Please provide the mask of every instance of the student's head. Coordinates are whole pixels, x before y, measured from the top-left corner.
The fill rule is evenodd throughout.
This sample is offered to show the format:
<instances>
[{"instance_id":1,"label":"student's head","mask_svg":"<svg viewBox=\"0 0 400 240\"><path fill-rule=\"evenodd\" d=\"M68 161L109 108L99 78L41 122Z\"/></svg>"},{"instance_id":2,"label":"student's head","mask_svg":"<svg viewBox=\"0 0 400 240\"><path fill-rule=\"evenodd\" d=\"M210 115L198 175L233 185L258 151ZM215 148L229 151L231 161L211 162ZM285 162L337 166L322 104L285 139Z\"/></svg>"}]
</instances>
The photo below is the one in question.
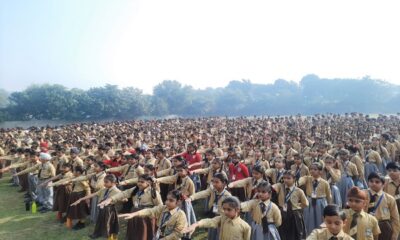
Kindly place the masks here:
<instances>
[{"instance_id":1,"label":"student's head","mask_svg":"<svg viewBox=\"0 0 400 240\"><path fill-rule=\"evenodd\" d=\"M225 198L222 203L222 207L225 215L226 215L226 217L233 219L237 217L240 212L240 203L239 199L233 196L228 196L230 197Z\"/></svg>"},{"instance_id":2,"label":"student's head","mask_svg":"<svg viewBox=\"0 0 400 240\"><path fill-rule=\"evenodd\" d=\"M222 160L219 158L214 158L211 162L212 169L215 171L221 169L222 165Z\"/></svg>"},{"instance_id":3,"label":"student's head","mask_svg":"<svg viewBox=\"0 0 400 240\"><path fill-rule=\"evenodd\" d=\"M84 169L80 166L75 166L74 171L74 176L79 176L83 174L84 173Z\"/></svg>"},{"instance_id":4,"label":"student's head","mask_svg":"<svg viewBox=\"0 0 400 240\"><path fill-rule=\"evenodd\" d=\"M150 176L154 176L155 175L156 167L155 169L154 165L150 164L145 164L144 169L144 173L150 175Z\"/></svg>"},{"instance_id":5,"label":"student's head","mask_svg":"<svg viewBox=\"0 0 400 240\"><path fill-rule=\"evenodd\" d=\"M85 162L87 166L89 166L93 165L96 161L94 156L89 156L85 158Z\"/></svg>"},{"instance_id":6,"label":"student's head","mask_svg":"<svg viewBox=\"0 0 400 240\"><path fill-rule=\"evenodd\" d=\"M234 153L236 154L233 154L231 158L232 158L232 163L236 164L240 162L241 158L241 155L238 153Z\"/></svg>"},{"instance_id":7,"label":"student's head","mask_svg":"<svg viewBox=\"0 0 400 240\"><path fill-rule=\"evenodd\" d=\"M183 157L179 156L175 157L174 157L172 162L175 168L176 167L179 165L182 165L185 161Z\"/></svg>"},{"instance_id":8,"label":"student's head","mask_svg":"<svg viewBox=\"0 0 400 240\"><path fill-rule=\"evenodd\" d=\"M102 162L97 162L94 164L95 172L99 173L100 172L105 171L106 167L107 168L105 164Z\"/></svg>"},{"instance_id":9,"label":"student's head","mask_svg":"<svg viewBox=\"0 0 400 240\"><path fill-rule=\"evenodd\" d=\"M183 164L179 165L176 167L177 173L180 178L182 178L186 177L189 173L188 168L188 164L187 166L184 162Z\"/></svg>"},{"instance_id":10,"label":"student's head","mask_svg":"<svg viewBox=\"0 0 400 240\"><path fill-rule=\"evenodd\" d=\"M205 154L205 158L208 159L206 160L210 162L211 161L215 158L215 152L212 150L208 150Z\"/></svg>"},{"instance_id":11,"label":"student's head","mask_svg":"<svg viewBox=\"0 0 400 240\"><path fill-rule=\"evenodd\" d=\"M180 191L176 190L172 190L174 191L170 191L167 195L167 198L165 203L166 207L170 210L172 210L179 206L180 203L182 199L182 195Z\"/></svg>"},{"instance_id":12,"label":"student's head","mask_svg":"<svg viewBox=\"0 0 400 240\"><path fill-rule=\"evenodd\" d=\"M260 165L255 166L252 170L252 177L258 180L259 179L260 179L264 178L265 172L265 168L262 166Z\"/></svg>"},{"instance_id":13,"label":"student's head","mask_svg":"<svg viewBox=\"0 0 400 240\"><path fill-rule=\"evenodd\" d=\"M257 196L260 200L265 201L271 198L272 190L272 185L267 182L261 182L257 187Z\"/></svg>"},{"instance_id":14,"label":"student's head","mask_svg":"<svg viewBox=\"0 0 400 240\"><path fill-rule=\"evenodd\" d=\"M360 212L364 207L366 203L367 198L366 193L357 187L354 187L350 188L347 194L347 203L350 208L357 212Z\"/></svg>"},{"instance_id":15,"label":"student's head","mask_svg":"<svg viewBox=\"0 0 400 240\"><path fill-rule=\"evenodd\" d=\"M275 168L280 169L284 168L285 166L285 162L284 158L280 157L277 157L275 160Z\"/></svg>"},{"instance_id":16,"label":"student's head","mask_svg":"<svg viewBox=\"0 0 400 240\"><path fill-rule=\"evenodd\" d=\"M334 167L335 159L331 156L327 156L329 157L325 158L325 166L328 167L332 167L330 168Z\"/></svg>"},{"instance_id":17,"label":"student's head","mask_svg":"<svg viewBox=\"0 0 400 240\"><path fill-rule=\"evenodd\" d=\"M128 159L128 164L133 165L137 164L139 159L139 155L135 154L129 154L131 155L126 155L127 161Z\"/></svg>"},{"instance_id":18,"label":"student's head","mask_svg":"<svg viewBox=\"0 0 400 240\"><path fill-rule=\"evenodd\" d=\"M340 149L342 150L339 150L338 154L339 158L343 161L345 161L349 160L349 158L350 154L348 150L344 149Z\"/></svg>"},{"instance_id":19,"label":"student's head","mask_svg":"<svg viewBox=\"0 0 400 240\"><path fill-rule=\"evenodd\" d=\"M46 153L40 153L40 161L43 163L45 163L51 160L51 158L52 158L50 154Z\"/></svg>"},{"instance_id":20,"label":"student's head","mask_svg":"<svg viewBox=\"0 0 400 240\"><path fill-rule=\"evenodd\" d=\"M372 172L368 177L368 185L370 189L376 192L379 192L382 188L385 182L385 181L384 177L375 172Z\"/></svg>"},{"instance_id":21,"label":"student's head","mask_svg":"<svg viewBox=\"0 0 400 240\"><path fill-rule=\"evenodd\" d=\"M323 171L323 167L321 163L317 162L313 163L312 163L310 167L310 172L313 177L319 177L321 174L322 169Z\"/></svg>"},{"instance_id":22,"label":"student's head","mask_svg":"<svg viewBox=\"0 0 400 240\"><path fill-rule=\"evenodd\" d=\"M140 176L138 180L138 184L137 185L140 190L143 190L147 188L153 184L153 179L150 175L146 174L144 174Z\"/></svg>"},{"instance_id":23,"label":"student's head","mask_svg":"<svg viewBox=\"0 0 400 240\"><path fill-rule=\"evenodd\" d=\"M300 165L302 163L302 159L300 155L301 154L294 154L293 157L294 158L294 162L296 165Z\"/></svg>"},{"instance_id":24,"label":"student's head","mask_svg":"<svg viewBox=\"0 0 400 240\"><path fill-rule=\"evenodd\" d=\"M295 181L295 175L293 171L288 170L284 172L283 177L283 178L285 185L289 186L293 186Z\"/></svg>"},{"instance_id":25,"label":"student's head","mask_svg":"<svg viewBox=\"0 0 400 240\"><path fill-rule=\"evenodd\" d=\"M114 186L115 186L115 185L117 181L117 177L116 179L115 175L111 174L109 174L105 176L104 179L104 185L106 188L110 188Z\"/></svg>"},{"instance_id":26,"label":"student's head","mask_svg":"<svg viewBox=\"0 0 400 240\"><path fill-rule=\"evenodd\" d=\"M63 163L61 167L61 171L64 173L66 173L70 171L71 171L71 167L72 167L70 163Z\"/></svg>"},{"instance_id":27,"label":"student's head","mask_svg":"<svg viewBox=\"0 0 400 240\"><path fill-rule=\"evenodd\" d=\"M215 173L212 179L212 183L213 187L219 191L224 189L228 182L227 176L223 173Z\"/></svg>"},{"instance_id":28,"label":"student's head","mask_svg":"<svg viewBox=\"0 0 400 240\"><path fill-rule=\"evenodd\" d=\"M80 150L76 147L72 147L70 150L70 155L73 159L77 157L80 152Z\"/></svg>"},{"instance_id":29,"label":"student's head","mask_svg":"<svg viewBox=\"0 0 400 240\"><path fill-rule=\"evenodd\" d=\"M331 234L336 235L340 233L344 226L346 221L346 215L343 210L342 212L340 209L337 205L328 205L324 208L323 213L324 221L326 226L328 230Z\"/></svg>"},{"instance_id":30,"label":"student's head","mask_svg":"<svg viewBox=\"0 0 400 240\"><path fill-rule=\"evenodd\" d=\"M396 180L400 178L400 165L396 162L391 162L387 164L386 169L390 178L393 180Z\"/></svg>"}]
</instances>

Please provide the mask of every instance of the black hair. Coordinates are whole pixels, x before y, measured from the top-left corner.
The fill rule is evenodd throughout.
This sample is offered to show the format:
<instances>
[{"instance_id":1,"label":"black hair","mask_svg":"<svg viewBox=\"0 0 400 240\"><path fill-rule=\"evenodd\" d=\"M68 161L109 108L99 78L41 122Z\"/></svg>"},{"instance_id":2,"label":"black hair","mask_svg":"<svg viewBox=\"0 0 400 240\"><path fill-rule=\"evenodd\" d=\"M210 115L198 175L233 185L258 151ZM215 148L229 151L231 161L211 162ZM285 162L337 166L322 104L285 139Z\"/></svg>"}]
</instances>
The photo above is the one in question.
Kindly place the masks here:
<instances>
[{"instance_id":1,"label":"black hair","mask_svg":"<svg viewBox=\"0 0 400 240\"><path fill-rule=\"evenodd\" d=\"M386 167L386 170L393 169L400 170L400 165L396 162L389 162Z\"/></svg>"},{"instance_id":2,"label":"black hair","mask_svg":"<svg viewBox=\"0 0 400 240\"><path fill-rule=\"evenodd\" d=\"M226 204L230 207L236 209L240 209L240 202L238 198L234 196L230 196L226 198L222 201L222 205Z\"/></svg>"},{"instance_id":3,"label":"black hair","mask_svg":"<svg viewBox=\"0 0 400 240\"><path fill-rule=\"evenodd\" d=\"M95 164L99 166L102 170L104 170L108 167L102 162L96 162Z\"/></svg>"},{"instance_id":4,"label":"black hair","mask_svg":"<svg viewBox=\"0 0 400 240\"><path fill-rule=\"evenodd\" d=\"M75 166L74 171L74 172L78 172L82 174L86 171L82 168L84 167L79 166Z\"/></svg>"},{"instance_id":5,"label":"black hair","mask_svg":"<svg viewBox=\"0 0 400 240\"><path fill-rule=\"evenodd\" d=\"M255 166L252 170L253 171L255 171L261 174L262 174L262 179L266 181L268 181L268 179L265 173L265 167L260 165ZM255 185L254 183L253 185Z\"/></svg>"},{"instance_id":6,"label":"black hair","mask_svg":"<svg viewBox=\"0 0 400 240\"><path fill-rule=\"evenodd\" d=\"M368 177L368 181L372 180L373 179L377 179L381 181L383 185L385 182L385 178L381 175L375 172L371 172Z\"/></svg>"},{"instance_id":7,"label":"black hair","mask_svg":"<svg viewBox=\"0 0 400 240\"><path fill-rule=\"evenodd\" d=\"M170 195L170 196L178 201L182 200L183 198L182 199L182 195L181 191L177 190L173 190L169 192L168 191L168 195Z\"/></svg>"},{"instance_id":8,"label":"black hair","mask_svg":"<svg viewBox=\"0 0 400 240\"><path fill-rule=\"evenodd\" d=\"M69 163L64 163L63 162L62 167L67 168L65 167L70 168L73 166Z\"/></svg>"},{"instance_id":9,"label":"black hair","mask_svg":"<svg viewBox=\"0 0 400 240\"><path fill-rule=\"evenodd\" d=\"M258 191L263 190L269 193L272 193L272 185L270 183L266 182L261 182L257 187L257 189Z\"/></svg>"},{"instance_id":10,"label":"black hair","mask_svg":"<svg viewBox=\"0 0 400 240\"><path fill-rule=\"evenodd\" d=\"M181 169L187 170L187 174L190 175L190 172L188 170L188 165L185 163L181 164L180 163L177 167L176 165L176 170ZM179 176L178 175L176 183L179 185L182 184L182 178Z\"/></svg>"},{"instance_id":11,"label":"black hair","mask_svg":"<svg viewBox=\"0 0 400 240\"><path fill-rule=\"evenodd\" d=\"M289 170L285 170L283 173L284 176L290 176L294 178L295 178L295 173L293 171Z\"/></svg>"},{"instance_id":12,"label":"black hair","mask_svg":"<svg viewBox=\"0 0 400 240\"><path fill-rule=\"evenodd\" d=\"M113 174L109 174L105 176L104 179L105 180L110 181L112 183L116 183L117 181L117 179L115 175Z\"/></svg>"},{"instance_id":13,"label":"black hair","mask_svg":"<svg viewBox=\"0 0 400 240\"><path fill-rule=\"evenodd\" d=\"M226 175L227 174L221 173L215 173L213 176L213 178L217 178L218 179L225 184L228 184L228 179Z\"/></svg>"},{"instance_id":14,"label":"black hair","mask_svg":"<svg viewBox=\"0 0 400 240\"><path fill-rule=\"evenodd\" d=\"M340 207L334 204L330 204L326 206L323 211L323 217L332 216L337 216L341 218L343 222L346 218L346 215L344 211L339 208Z\"/></svg>"},{"instance_id":15,"label":"black hair","mask_svg":"<svg viewBox=\"0 0 400 240\"><path fill-rule=\"evenodd\" d=\"M139 179L144 179L142 180L149 181L150 183L151 193L152 199L155 199L157 197L155 185L155 181L154 181L153 177L147 174L144 174L140 176ZM136 195L136 194L139 190L139 188L138 187L134 187L134 190L132 192L132 197Z\"/></svg>"},{"instance_id":16,"label":"black hair","mask_svg":"<svg viewBox=\"0 0 400 240\"><path fill-rule=\"evenodd\" d=\"M310 168L312 168L314 166L315 167L320 171L324 170L323 169L323 165L319 162L315 162L311 164Z\"/></svg>"}]
</instances>

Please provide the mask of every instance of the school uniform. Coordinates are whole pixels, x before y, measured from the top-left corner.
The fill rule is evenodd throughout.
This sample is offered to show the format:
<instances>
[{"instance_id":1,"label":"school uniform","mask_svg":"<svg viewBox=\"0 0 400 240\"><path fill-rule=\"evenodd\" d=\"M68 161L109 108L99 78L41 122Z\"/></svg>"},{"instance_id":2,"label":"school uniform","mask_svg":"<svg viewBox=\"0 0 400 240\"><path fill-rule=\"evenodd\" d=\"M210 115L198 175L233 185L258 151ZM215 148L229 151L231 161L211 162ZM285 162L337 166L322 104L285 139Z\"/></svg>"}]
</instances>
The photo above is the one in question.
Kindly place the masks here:
<instances>
[{"instance_id":1,"label":"school uniform","mask_svg":"<svg viewBox=\"0 0 400 240\"><path fill-rule=\"evenodd\" d=\"M382 169L379 169L379 166L382 164L382 160L378 152L375 151L371 149L367 150L366 150L364 154L365 158L364 167L364 176L365 180L367 180L370 173L375 172L381 172Z\"/></svg>"},{"instance_id":2,"label":"school uniform","mask_svg":"<svg viewBox=\"0 0 400 240\"><path fill-rule=\"evenodd\" d=\"M261 183L265 182L266 181L262 178L257 180L252 177L249 177L244 179L236 181L230 184L234 185L233 186L233 188L244 188L246 192L246 199L252 199L256 193L257 191L257 186Z\"/></svg>"},{"instance_id":3,"label":"school uniform","mask_svg":"<svg viewBox=\"0 0 400 240\"><path fill-rule=\"evenodd\" d=\"M377 221L378 219L379 226L382 232L378 239L385 240L389 239L393 236L397 237L400 231L400 225L399 214L396 202L394 198L387 193L382 191L378 192L375 192L369 189L365 191L368 197L367 200L367 205L365 209L368 213L376 217Z\"/></svg>"},{"instance_id":4,"label":"school uniform","mask_svg":"<svg viewBox=\"0 0 400 240\"><path fill-rule=\"evenodd\" d=\"M295 164L293 164L290 168L293 173L294 171L295 177L296 183L300 178L301 177L309 175L309 168L303 163L298 166Z\"/></svg>"},{"instance_id":5,"label":"school uniform","mask_svg":"<svg viewBox=\"0 0 400 240\"><path fill-rule=\"evenodd\" d=\"M396 203L399 213L400 211L400 184L398 185L392 180L391 179L387 179L386 183L384 187L383 191L387 193L393 197L395 198Z\"/></svg>"},{"instance_id":6,"label":"school uniform","mask_svg":"<svg viewBox=\"0 0 400 240\"><path fill-rule=\"evenodd\" d=\"M157 182L161 183L174 184L174 189L181 191L182 195L188 197L192 196L195 192L195 187L193 181L187 176L183 178L182 178L180 183L177 182L179 177L177 176L179 175L173 175L175 176L170 176L159 178L158 177ZM184 201L183 200L181 208L184 212L186 216L187 220L187 223L190 225L196 222L196 218L194 210L192 204L188 202Z\"/></svg>"},{"instance_id":7,"label":"school uniform","mask_svg":"<svg viewBox=\"0 0 400 240\"><path fill-rule=\"evenodd\" d=\"M322 176L320 176L328 182L330 186L332 199L332 203L337 205L342 208L343 206L341 195L339 188L338 189L337 184L340 181L341 177L341 172L340 170L335 168L331 168L330 170L327 170L325 167L322 172Z\"/></svg>"},{"instance_id":8,"label":"school uniform","mask_svg":"<svg viewBox=\"0 0 400 240\"><path fill-rule=\"evenodd\" d=\"M345 212L347 221L343 228L343 231L352 237L356 240L374 240L374 236L380 235L381 231L379 227L377 219L373 216L363 211L357 213L351 209L345 209L344 212Z\"/></svg>"},{"instance_id":9,"label":"school uniform","mask_svg":"<svg viewBox=\"0 0 400 240\"><path fill-rule=\"evenodd\" d=\"M342 199L342 203L343 205L347 203L347 193L350 188L354 186L355 186L353 179L353 178L357 178L359 176L356 165L350 161L345 161L341 166L341 178L337 185L340 191L340 194Z\"/></svg>"},{"instance_id":10,"label":"school uniform","mask_svg":"<svg viewBox=\"0 0 400 240\"><path fill-rule=\"evenodd\" d=\"M84 167L84 163L82 159L79 157L77 157L71 160L71 161L73 169L78 166L83 167Z\"/></svg>"},{"instance_id":11,"label":"school uniform","mask_svg":"<svg viewBox=\"0 0 400 240\"><path fill-rule=\"evenodd\" d=\"M61 185L56 187L55 189L53 211L57 211L61 213L65 213L67 209L67 205L70 195L72 191L72 184L67 184L65 185ZM66 173L62 175L61 180L69 180L73 178L73 173L69 171L69 172Z\"/></svg>"},{"instance_id":12,"label":"school uniform","mask_svg":"<svg viewBox=\"0 0 400 240\"><path fill-rule=\"evenodd\" d=\"M347 234L345 232L341 231L336 235L331 234L327 228L323 228L321 229L317 229L313 230L311 234L307 237L307 240L355 240Z\"/></svg>"},{"instance_id":13,"label":"school uniform","mask_svg":"<svg viewBox=\"0 0 400 240\"><path fill-rule=\"evenodd\" d=\"M152 208L149 208L138 211L138 216L154 218L156 219L156 224L158 229L156 235L156 239L162 238L166 240L180 240L183 235L183 231L188 225L184 211L183 211L178 207L170 211L167 207L163 205L159 205Z\"/></svg>"},{"instance_id":14,"label":"school uniform","mask_svg":"<svg viewBox=\"0 0 400 240\"><path fill-rule=\"evenodd\" d=\"M71 206L71 204L84 197L88 195L90 195L91 192L90 187L88 181L84 180L86 181L82 181L74 182L72 185L72 192L69 199L67 207L67 218L74 219L84 219L89 213L89 209L85 201L81 201L78 205L74 206Z\"/></svg>"},{"instance_id":15,"label":"school uniform","mask_svg":"<svg viewBox=\"0 0 400 240\"><path fill-rule=\"evenodd\" d=\"M170 169L172 165L170 160L166 158L164 158L161 160L157 159L155 163L155 164L157 171L156 177L161 177L161 175L158 175L158 172ZM160 189L161 196L163 200L163 203L166 199L166 198L168 191L169 185L163 183L159 185ZM163 174L162 176L164 176Z\"/></svg>"},{"instance_id":16,"label":"school uniform","mask_svg":"<svg viewBox=\"0 0 400 240\"><path fill-rule=\"evenodd\" d=\"M350 161L355 164L358 172L358 177L359 178L354 180L354 184L360 188L363 189L367 188L368 186L365 179L365 168L364 164L362 160L359 155L353 155L355 156L351 157Z\"/></svg>"},{"instance_id":17,"label":"school uniform","mask_svg":"<svg viewBox=\"0 0 400 240\"><path fill-rule=\"evenodd\" d=\"M323 221L323 210L327 204L331 202L331 193L329 183L325 180L321 178L315 179L311 176L305 176L299 179L299 186L305 185L306 192L305 193L309 202L310 203L308 207L304 209L304 217L306 228L308 235L314 229L319 227Z\"/></svg>"},{"instance_id":18,"label":"school uniform","mask_svg":"<svg viewBox=\"0 0 400 240\"><path fill-rule=\"evenodd\" d=\"M273 168L269 168L271 169L267 169L265 173L268 178L270 178L272 184L281 183L283 183L283 174L285 170L284 168L277 170L279 169Z\"/></svg>"},{"instance_id":19,"label":"school uniform","mask_svg":"<svg viewBox=\"0 0 400 240\"><path fill-rule=\"evenodd\" d=\"M105 172L102 172L98 173L93 173L86 177L89 181L89 183L92 192L97 192L103 188L104 188L104 179L106 175L106 173ZM90 218L91 222L96 222L99 210L98 206L98 198L99 197L95 196L91 198L90 211Z\"/></svg>"},{"instance_id":20,"label":"school uniform","mask_svg":"<svg viewBox=\"0 0 400 240\"><path fill-rule=\"evenodd\" d=\"M249 174L247 166L245 164L238 162L240 163L234 164L233 163L229 164L229 166L230 180L233 182L244 179L250 176L249 175ZM235 189L231 189L231 194L234 196L239 197L237 198L241 201L245 201L246 199L246 193L244 188L233 188Z\"/></svg>"},{"instance_id":21,"label":"school uniform","mask_svg":"<svg viewBox=\"0 0 400 240\"><path fill-rule=\"evenodd\" d=\"M280 236L277 228L281 225L282 221L281 213L277 205L270 200L264 201L258 199L254 199L249 201L241 203L241 212L250 212L252 217L252 222L249 223L252 229L251 240L280 240Z\"/></svg>"},{"instance_id":22,"label":"school uniform","mask_svg":"<svg viewBox=\"0 0 400 240\"><path fill-rule=\"evenodd\" d=\"M98 216L96 220L96 224L94 230L93 235L97 237L110 237L114 235L118 235L119 229L119 223L118 214L116 208L114 204L109 205L104 207L105 208L100 208L98 212ZM103 201L120 193L121 191L115 186L109 188L102 188L96 192L96 197L99 203Z\"/></svg>"},{"instance_id":23,"label":"school uniform","mask_svg":"<svg viewBox=\"0 0 400 240\"><path fill-rule=\"evenodd\" d=\"M222 203L227 197L231 196L231 193L225 189L220 193L210 186L210 187L205 190L196 193L190 197L191 201L195 201L199 199L207 199L207 214L209 217L213 217L224 214L222 207ZM209 229L208 230L208 240L218 240L219 236L219 229L211 228Z\"/></svg>"},{"instance_id":24,"label":"school uniform","mask_svg":"<svg viewBox=\"0 0 400 240\"><path fill-rule=\"evenodd\" d=\"M37 194L38 177L37 177L39 170L40 161L36 161L36 162L29 161L27 165L26 166L27 168L15 174L18 176L22 176L26 175L27 176L28 188L28 192L31 201L36 201L38 197Z\"/></svg>"},{"instance_id":25,"label":"school uniform","mask_svg":"<svg viewBox=\"0 0 400 240\"><path fill-rule=\"evenodd\" d=\"M220 233L219 234L219 240L250 240L252 231L248 223L247 223L238 216L232 220L224 215L222 215L209 219L203 219L198 222L198 227L209 228L219 228Z\"/></svg>"},{"instance_id":26,"label":"school uniform","mask_svg":"<svg viewBox=\"0 0 400 240\"><path fill-rule=\"evenodd\" d=\"M306 235L305 223L304 222L303 209L309 205L309 203L302 189L295 186L289 187L282 183L278 183L273 186L278 195L278 205L281 211L282 220L282 224L278 229L282 240L296 240L305 239Z\"/></svg>"},{"instance_id":27,"label":"school uniform","mask_svg":"<svg viewBox=\"0 0 400 240\"><path fill-rule=\"evenodd\" d=\"M126 180L134 178L138 178L140 176L144 174L144 170L141 166L137 165L134 165L126 164L121 166L107 169L106 173L107 172L121 172L121 180Z\"/></svg>"},{"instance_id":28,"label":"school uniform","mask_svg":"<svg viewBox=\"0 0 400 240\"><path fill-rule=\"evenodd\" d=\"M162 197L164 203L166 201L167 195L169 191L174 189L174 188L173 184L161 183L159 183L161 197ZM156 176L157 178L167 176L171 176L176 174L177 173L175 168L171 167L171 168L164 169L156 172Z\"/></svg>"}]
</instances>

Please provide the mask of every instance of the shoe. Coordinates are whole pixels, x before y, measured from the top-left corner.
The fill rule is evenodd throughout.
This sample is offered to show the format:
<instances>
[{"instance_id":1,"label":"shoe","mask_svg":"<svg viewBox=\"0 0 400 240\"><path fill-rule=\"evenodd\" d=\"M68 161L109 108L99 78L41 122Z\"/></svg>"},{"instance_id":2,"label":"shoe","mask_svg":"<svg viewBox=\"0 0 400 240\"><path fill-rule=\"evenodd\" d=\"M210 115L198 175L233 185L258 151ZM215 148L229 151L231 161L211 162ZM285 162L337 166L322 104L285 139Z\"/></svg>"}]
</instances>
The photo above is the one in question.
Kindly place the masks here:
<instances>
[{"instance_id":1,"label":"shoe","mask_svg":"<svg viewBox=\"0 0 400 240\"><path fill-rule=\"evenodd\" d=\"M85 224L83 223L79 222L76 224L75 225L72 229L75 230L79 230L85 228Z\"/></svg>"}]
</instances>

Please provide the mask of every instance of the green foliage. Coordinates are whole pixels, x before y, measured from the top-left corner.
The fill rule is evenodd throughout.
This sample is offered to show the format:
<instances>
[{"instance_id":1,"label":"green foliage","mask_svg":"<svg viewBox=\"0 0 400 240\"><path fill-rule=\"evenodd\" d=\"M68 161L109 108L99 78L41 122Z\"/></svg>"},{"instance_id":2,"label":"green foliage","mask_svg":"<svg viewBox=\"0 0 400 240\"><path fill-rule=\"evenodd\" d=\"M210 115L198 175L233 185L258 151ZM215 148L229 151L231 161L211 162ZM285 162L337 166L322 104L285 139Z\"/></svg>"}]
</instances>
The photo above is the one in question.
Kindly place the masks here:
<instances>
[{"instance_id":1,"label":"green foliage","mask_svg":"<svg viewBox=\"0 0 400 240\"><path fill-rule=\"evenodd\" d=\"M6 93L0 92L0 106L4 106L0 111L0 119L15 120L41 119L80 120L103 119L129 119L142 116L162 116L169 115L192 116L226 115L230 116L247 115L259 115L308 114L330 112L334 113L355 112L395 113L400 111L400 86L366 77L360 80L350 79L322 79L315 75L307 75L298 83L278 79L272 84L253 84L249 80L233 81L223 88L194 89L190 86L184 86L177 81L167 80L154 87L153 95L146 95L139 89L131 87L119 89L115 84L92 88L88 90L68 89L60 85L34 85L23 91L11 93L5 101Z\"/></svg>"}]
</instances>

